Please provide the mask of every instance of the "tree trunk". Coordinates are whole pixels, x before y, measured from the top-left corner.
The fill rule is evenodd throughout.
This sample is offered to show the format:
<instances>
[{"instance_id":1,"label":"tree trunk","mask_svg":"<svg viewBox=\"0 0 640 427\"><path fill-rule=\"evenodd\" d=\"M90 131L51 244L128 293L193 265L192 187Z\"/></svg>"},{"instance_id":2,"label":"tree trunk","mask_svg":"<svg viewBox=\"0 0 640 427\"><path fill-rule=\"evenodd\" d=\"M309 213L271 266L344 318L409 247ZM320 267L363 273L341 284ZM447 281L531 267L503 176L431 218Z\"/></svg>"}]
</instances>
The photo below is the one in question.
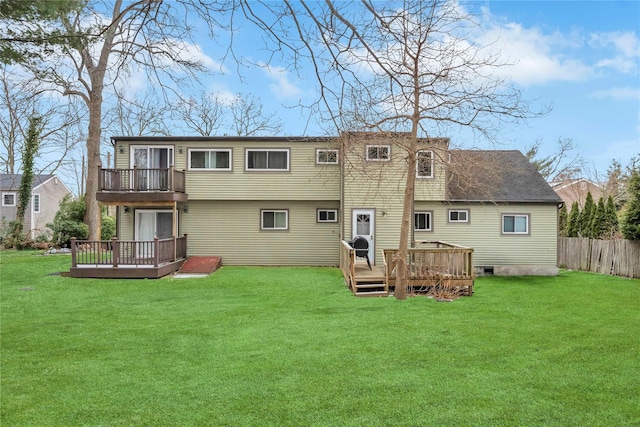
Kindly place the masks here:
<instances>
[{"instance_id":1,"label":"tree trunk","mask_svg":"<svg viewBox=\"0 0 640 427\"><path fill-rule=\"evenodd\" d=\"M102 79L100 79L100 83L94 86L90 94L89 109L89 121L87 145L87 157L86 188L85 199L86 205L85 222L89 228L89 240L100 240L100 214L99 205L96 199L96 194L98 190L99 170L101 163L100 147L101 139L101 120L102 98Z\"/></svg>"},{"instance_id":2,"label":"tree trunk","mask_svg":"<svg viewBox=\"0 0 640 427\"><path fill-rule=\"evenodd\" d=\"M397 254L396 275L396 282L394 294L397 300L406 300L407 296L408 280L407 274L409 238L411 229L415 187L416 165L416 137L412 135L407 152L407 174L404 197L402 220L400 232L399 246Z\"/></svg>"}]
</instances>

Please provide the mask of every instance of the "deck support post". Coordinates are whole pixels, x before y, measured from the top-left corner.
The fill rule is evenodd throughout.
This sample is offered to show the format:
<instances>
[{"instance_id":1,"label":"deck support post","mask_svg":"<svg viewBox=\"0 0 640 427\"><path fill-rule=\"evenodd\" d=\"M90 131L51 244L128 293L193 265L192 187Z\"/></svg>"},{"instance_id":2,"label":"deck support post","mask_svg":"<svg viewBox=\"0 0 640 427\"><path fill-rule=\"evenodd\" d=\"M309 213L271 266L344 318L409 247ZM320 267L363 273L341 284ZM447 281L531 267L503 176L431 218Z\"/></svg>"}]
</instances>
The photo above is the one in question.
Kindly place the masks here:
<instances>
[{"instance_id":1,"label":"deck support post","mask_svg":"<svg viewBox=\"0 0 640 427\"><path fill-rule=\"evenodd\" d=\"M159 258L160 256L159 251L160 247L159 244L159 240L156 236L154 239L154 267L158 267L159 265Z\"/></svg>"},{"instance_id":2,"label":"deck support post","mask_svg":"<svg viewBox=\"0 0 640 427\"><path fill-rule=\"evenodd\" d=\"M77 263L76 244L76 238L74 237L72 237L70 243L71 247L71 251L72 267L77 267Z\"/></svg>"},{"instance_id":3,"label":"deck support post","mask_svg":"<svg viewBox=\"0 0 640 427\"><path fill-rule=\"evenodd\" d=\"M117 237L113 237L111 242L112 246L112 260L113 266L114 268L118 266L119 258L120 260L119 249L118 241Z\"/></svg>"}]
</instances>

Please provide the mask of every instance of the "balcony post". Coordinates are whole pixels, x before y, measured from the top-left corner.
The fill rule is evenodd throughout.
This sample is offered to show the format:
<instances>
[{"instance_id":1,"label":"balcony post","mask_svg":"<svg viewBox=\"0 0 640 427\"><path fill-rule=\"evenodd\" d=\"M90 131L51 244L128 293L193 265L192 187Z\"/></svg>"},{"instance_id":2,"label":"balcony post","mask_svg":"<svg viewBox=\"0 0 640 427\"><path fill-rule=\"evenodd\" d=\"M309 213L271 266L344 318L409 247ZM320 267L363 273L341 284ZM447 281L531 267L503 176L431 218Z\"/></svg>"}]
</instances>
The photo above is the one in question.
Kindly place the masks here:
<instances>
[{"instance_id":1,"label":"balcony post","mask_svg":"<svg viewBox=\"0 0 640 427\"><path fill-rule=\"evenodd\" d=\"M117 237L113 237L111 242L112 246L112 260L113 266L114 268L118 266L119 258L120 258L119 253L119 248L118 241Z\"/></svg>"},{"instance_id":2,"label":"balcony post","mask_svg":"<svg viewBox=\"0 0 640 427\"><path fill-rule=\"evenodd\" d=\"M130 190L135 191L137 191L139 187L138 183L138 179L137 166L134 166L133 169L133 188Z\"/></svg>"},{"instance_id":3,"label":"balcony post","mask_svg":"<svg viewBox=\"0 0 640 427\"><path fill-rule=\"evenodd\" d=\"M73 237L71 239L70 245L71 243L71 251L72 267L77 267L77 263L76 244L76 239L77 238Z\"/></svg>"},{"instance_id":4,"label":"balcony post","mask_svg":"<svg viewBox=\"0 0 640 427\"><path fill-rule=\"evenodd\" d=\"M168 172L168 190L171 191L175 191L174 184L175 179L174 178L174 166L170 166Z\"/></svg>"},{"instance_id":5,"label":"balcony post","mask_svg":"<svg viewBox=\"0 0 640 427\"><path fill-rule=\"evenodd\" d=\"M158 267L159 265L159 256L160 258L159 249L160 249L159 240L156 236L154 239L154 267Z\"/></svg>"}]
</instances>

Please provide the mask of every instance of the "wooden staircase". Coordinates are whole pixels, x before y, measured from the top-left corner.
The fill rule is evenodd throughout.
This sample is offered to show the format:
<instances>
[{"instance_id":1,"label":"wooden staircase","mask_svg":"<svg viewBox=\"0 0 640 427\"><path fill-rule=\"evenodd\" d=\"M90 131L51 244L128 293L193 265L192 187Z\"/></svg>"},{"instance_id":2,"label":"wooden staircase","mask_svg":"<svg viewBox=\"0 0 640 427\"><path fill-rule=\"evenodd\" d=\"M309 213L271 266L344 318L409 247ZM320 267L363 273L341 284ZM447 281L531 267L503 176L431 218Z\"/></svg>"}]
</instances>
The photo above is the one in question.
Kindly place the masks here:
<instances>
[{"instance_id":1,"label":"wooden staircase","mask_svg":"<svg viewBox=\"0 0 640 427\"><path fill-rule=\"evenodd\" d=\"M385 282L384 278L378 279L369 278L365 280L360 280L356 279L352 290L355 296L360 297L381 297L389 295L388 287Z\"/></svg>"}]
</instances>

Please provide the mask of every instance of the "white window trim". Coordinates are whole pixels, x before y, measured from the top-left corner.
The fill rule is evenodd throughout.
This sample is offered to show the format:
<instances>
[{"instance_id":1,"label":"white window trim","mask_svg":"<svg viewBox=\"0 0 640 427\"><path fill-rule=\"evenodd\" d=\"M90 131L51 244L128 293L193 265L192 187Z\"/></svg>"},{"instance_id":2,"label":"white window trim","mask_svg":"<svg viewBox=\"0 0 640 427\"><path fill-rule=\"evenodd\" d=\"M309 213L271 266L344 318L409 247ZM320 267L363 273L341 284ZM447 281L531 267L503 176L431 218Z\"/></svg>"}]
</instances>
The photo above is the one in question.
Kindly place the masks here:
<instances>
[{"instance_id":1,"label":"white window trim","mask_svg":"<svg viewBox=\"0 0 640 427\"><path fill-rule=\"evenodd\" d=\"M16 206L17 198L17 193L15 192L2 192L2 206L6 206L11 207ZM11 204L5 203L5 195L13 195L13 203Z\"/></svg>"},{"instance_id":2,"label":"white window trim","mask_svg":"<svg viewBox=\"0 0 640 427\"><path fill-rule=\"evenodd\" d=\"M251 172L258 171L278 172L286 171L290 171L290 162L291 158L290 153L290 149L274 149L252 148L247 148L245 151L245 171ZM287 153L287 165L285 169L261 168L248 168L248 158L250 152L283 152Z\"/></svg>"},{"instance_id":3,"label":"white window trim","mask_svg":"<svg viewBox=\"0 0 640 427\"><path fill-rule=\"evenodd\" d=\"M372 161L387 162L391 160L391 145L387 145L383 144L384 145L374 144L369 144L371 145L366 145L365 150L366 161ZM369 149L373 147L382 148L387 148L388 156L389 157L385 159L375 158L370 158L369 155Z\"/></svg>"},{"instance_id":4,"label":"white window trim","mask_svg":"<svg viewBox=\"0 0 640 427\"><path fill-rule=\"evenodd\" d=\"M316 149L316 164L324 165L328 164L331 165L335 164L335 165L339 164L339 150L335 149ZM331 152L335 153L336 158L335 162L324 162L320 161L319 156L321 152Z\"/></svg>"},{"instance_id":5,"label":"white window trim","mask_svg":"<svg viewBox=\"0 0 640 427\"><path fill-rule=\"evenodd\" d=\"M414 231L419 232L426 232L433 231L433 211L415 211L414 214ZM419 215L417 214L423 214L428 216L429 218L429 227L425 229L420 229L416 228L416 226L415 215Z\"/></svg>"},{"instance_id":6,"label":"white window trim","mask_svg":"<svg viewBox=\"0 0 640 427\"><path fill-rule=\"evenodd\" d=\"M420 150L417 152L416 165L416 177L422 179L434 178L434 154L432 150ZM419 172L419 157L420 153L430 153L431 155L430 159L431 161L430 175L420 175Z\"/></svg>"},{"instance_id":7,"label":"white window trim","mask_svg":"<svg viewBox=\"0 0 640 427\"><path fill-rule=\"evenodd\" d=\"M289 209L260 209L260 229L264 231L287 231L289 228ZM263 216L265 212L273 212L274 214L280 212L285 212L285 223L286 221L285 227L275 227L275 216L274 219L274 227L269 228L265 228L264 223L264 216Z\"/></svg>"},{"instance_id":8,"label":"white window trim","mask_svg":"<svg viewBox=\"0 0 640 427\"><path fill-rule=\"evenodd\" d=\"M501 233L505 235L530 235L530 214L524 214L520 213L516 214L510 213L505 213L501 215ZM518 217L522 217L526 218L526 232L516 231L511 232L505 231L505 221L504 223L506 217L514 217L514 230L515 228L515 219Z\"/></svg>"},{"instance_id":9,"label":"white window trim","mask_svg":"<svg viewBox=\"0 0 640 427\"><path fill-rule=\"evenodd\" d=\"M233 171L233 150L224 148L194 148L192 149L188 149L188 170L199 171ZM193 168L191 164L191 152L204 152L209 152L207 153L216 152L225 152L229 153L229 168Z\"/></svg>"},{"instance_id":10,"label":"white window trim","mask_svg":"<svg viewBox=\"0 0 640 427\"><path fill-rule=\"evenodd\" d=\"M469 223L470 215L469 209L450 209L447 214L447 218L449 223ZM453 213L454 212L465 212L466 214L466 219L464 220L452 220L451 217L451 213Z\"/></svg>"},{"instance_id":11,"label":"white window trim","mask_svg":"<svg viewBox=\"0 0 640 427\"><path fill-rule=\"evenodd\" d=\"M337 209L317 209L317 222L322 223L337 223L338 221L338 213ZM320 213L323 212L333 212L335 220L324 220L320 219Z\"/></svg>"},{"instance_id":12,"label":"white window trim","mask_svg":"<svg viewBox=\"0 0 640 427\"><path fill-rule=\"evenodd\" d=\"M41 211L41 198L39 193L34 193L32 196L32 200L33 212L36 213L40 213ZM37 205L35 201L37 197L38 202Z\"/></svg>"}]
</instances>

